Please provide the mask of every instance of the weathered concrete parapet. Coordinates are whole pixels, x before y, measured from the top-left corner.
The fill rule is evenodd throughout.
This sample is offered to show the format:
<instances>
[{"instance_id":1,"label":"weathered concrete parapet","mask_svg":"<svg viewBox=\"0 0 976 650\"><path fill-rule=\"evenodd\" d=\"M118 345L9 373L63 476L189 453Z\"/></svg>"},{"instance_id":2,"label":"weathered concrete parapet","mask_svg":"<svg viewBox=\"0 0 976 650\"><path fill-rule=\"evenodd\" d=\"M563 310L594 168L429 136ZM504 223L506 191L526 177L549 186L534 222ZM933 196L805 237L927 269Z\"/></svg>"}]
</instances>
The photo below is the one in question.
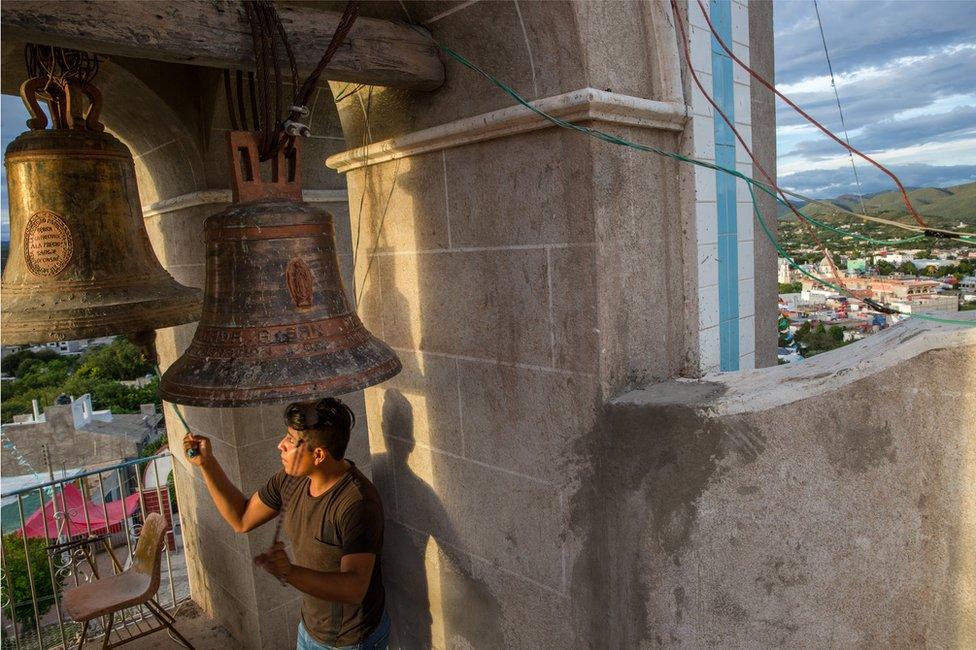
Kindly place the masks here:
<instances>
[{"instance_id":1,"label":"weathered concrete parapet","mask_svg":"<svg viewBox=\"0 0 976 650\"><path fill-rule=\"evenodd\" d=\"M912 320L865 340L801 363L763 370L709 376L702 381L670 381L626 394L606 406L605 427L588 443L593 472L573 501L573 525L584 545L576 571L595 580L594 598L619 614L608 624L593 616L588 623L608 636L608 647L642 647L644 643L701 647L973 647L976 643L976 329Z\"/></svg>"}]
</instances>

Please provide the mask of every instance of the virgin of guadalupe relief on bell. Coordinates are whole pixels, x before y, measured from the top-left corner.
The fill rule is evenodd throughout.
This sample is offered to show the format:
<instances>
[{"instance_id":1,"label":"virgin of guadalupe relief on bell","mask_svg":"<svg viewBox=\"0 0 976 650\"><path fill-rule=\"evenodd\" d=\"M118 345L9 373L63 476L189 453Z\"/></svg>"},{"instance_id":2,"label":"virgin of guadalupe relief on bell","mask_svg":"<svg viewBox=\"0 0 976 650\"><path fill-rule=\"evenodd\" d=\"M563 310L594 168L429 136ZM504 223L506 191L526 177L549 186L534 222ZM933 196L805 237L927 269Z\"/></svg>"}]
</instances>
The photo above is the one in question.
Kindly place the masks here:
<instances>
[{"instance_id":1,"label":"virgin of guadalupe relief on bell","mask_svg":"<svg viewBox=\"0 0 976 650\"><path fill-rule=\"evenodd\" d=\"M10 257L2 277L2 344L13 345L96 337L157 329L198 320L201 306L201 292L178 284L161 266L154 253L143 222L132 156L127 147L105 131L98 120L102 98L93 84L58 83L39 76L21 85L21 96L33 118L27 122L31 130L18 136L8 147L5 154L9 202L11 236ZM46 130L48 119L39 106L39 98L49 103L55 128ZM82 115L83 95L89 99L89 109Z\"/></svg>"},{"instance_id":2,"label":"virgin of guadalupe relief on bell","mask_svg":"<svg viewBox=\"0 0 976 650\"><path fill-rule=\"evenodd\" d=\"M211 407L229 407L337 395L359 390L386 380L400 372L401 364L394 352L365 328L348 301L340 274L331 214L301 202L297 145L272 159L272 182L262 182L258 174L257 141L251 132L229 133L235 204L205 222L207 261L203 316L188 350L163 375L159 391L162 398L180 404Z\"/></svg>"}]
</instances>

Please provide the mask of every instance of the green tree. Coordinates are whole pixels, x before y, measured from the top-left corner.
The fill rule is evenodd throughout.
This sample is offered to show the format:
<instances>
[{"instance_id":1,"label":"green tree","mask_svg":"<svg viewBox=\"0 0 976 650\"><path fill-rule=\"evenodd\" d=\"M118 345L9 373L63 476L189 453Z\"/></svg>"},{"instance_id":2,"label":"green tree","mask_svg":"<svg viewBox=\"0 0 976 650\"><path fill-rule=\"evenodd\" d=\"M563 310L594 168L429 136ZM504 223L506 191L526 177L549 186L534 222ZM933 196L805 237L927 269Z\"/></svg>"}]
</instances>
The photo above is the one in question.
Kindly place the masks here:
<instances>
[{"instance_id":1,"label":"green tree","mask_svg":"<svg viewBox=\"0 0 976 650\"><path fill-rule=\"evenodd\" d=\"M877 265L877 270L879 275L890 275L894 273L895 269L894 265L889 262L885 260L880 260Z\"/></svg>"},{"instance_id":2,"label":"green tree","mask_svg":"<svg viewBox=\"0 0 976 650\"><path fill-rule=\"evenodd\" d=\"M42 361L48 361L60 357L56 351L49 349L44 349L39 351L23 350L9 354L0 361L0 369L1 371L17 378L17 374L20 364L27 359L36 359Z\"/></svg>"},{"instance_id":3,"label":"green tree","mask_svg":"<svg viewBox=\"0 0 976 650\"><path fill-rule=\"evenodd\" d=\"M125 386L119 380L134 379L144 376L153 369L142 357L140 350L125 339L118 338L112 344L92 349L79 359L73 357L59 356L52 351L14 353L20 357L8 363L17 379L4 383L0 413L3 422L10 422L14 415L32 412L32 400L36 398L42 407L50 405L61 393L73 396L91 394L94 409L108 409L115 413L137 412L141 403L154 403L161 406L157 393L158 380L154 379L142 388Z\"/></svg>"},{"instance_id":4,"label":"green tree","mask_svg":"<svg viewBox=\"0 0 976 650\"><path fill-rule=\"evenodd\" d=\"M28 629L34 629L38 623L35 617L30 583L33 576L38 612L42 617L50 609L54 602L55 587L46 549L46 540L40 539L28 538L26 553L23 538L17 533L12 533L3 537L3 549L6 577L2 584L3 600L12 600L15 605L15 612L18 623ZM60 594L62 584L61 578L56 578L56 588ZM28 571L27 557L30 561L30 571Z\"/></svg>"},{"instance_id":5,"label":"green tree","mask_svg":"<svg viewBox=\"0 0 976 650\"><path fill-rule=\"evenodd\" d=\"M906 275L910 275L914 276L918 274L918 270L914 263L907 261L898 266L898 270L899 272Z\"/></svg>"},{"instance_id":6,"label":"green tree","mask_svg":"<svg viewBox=\"0 0 976 650\"><path fill-rule=\"evenodd\" d=\"M144 376L152 371L152 366L144 357L139 348L123 337L118 337L109 345L96 347L89 350L82 356L77 372L81 375L95 379L129 380Z\"/></svg>"},{"instance_id":7,"label":"green tree","mask_svg":"<svg viewBox=\"0 0 976 650\"><path fill-rule=\"evenodd\" d=\"M836 325L832 325L827 332L831 339L835 340L833 341L843 342L844 338L844 331L842 327Z\"/></svg>"}]
</instances>

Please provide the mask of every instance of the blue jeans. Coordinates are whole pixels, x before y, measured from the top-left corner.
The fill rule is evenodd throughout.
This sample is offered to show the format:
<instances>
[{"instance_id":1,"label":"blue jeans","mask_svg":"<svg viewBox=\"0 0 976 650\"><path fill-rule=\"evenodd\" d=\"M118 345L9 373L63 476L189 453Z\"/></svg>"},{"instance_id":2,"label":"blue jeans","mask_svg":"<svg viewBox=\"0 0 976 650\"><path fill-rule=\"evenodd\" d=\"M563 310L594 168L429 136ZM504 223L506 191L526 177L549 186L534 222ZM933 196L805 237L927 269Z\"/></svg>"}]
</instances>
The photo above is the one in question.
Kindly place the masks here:
<instances>
[{"instance_id":1,"label":"blue jeans","mask_svg":"<svg viewBox=\"0 0 976 650\"><path fill-rule=\"evenodd\" d=\"M302 621L299 625L297 644L297 650L386 650L390 634L391 621L386 611L384 610L381 620L376 629L361 644L349 646L330 646L321 644L310 636Z\"/></svg>"}]
</instances>

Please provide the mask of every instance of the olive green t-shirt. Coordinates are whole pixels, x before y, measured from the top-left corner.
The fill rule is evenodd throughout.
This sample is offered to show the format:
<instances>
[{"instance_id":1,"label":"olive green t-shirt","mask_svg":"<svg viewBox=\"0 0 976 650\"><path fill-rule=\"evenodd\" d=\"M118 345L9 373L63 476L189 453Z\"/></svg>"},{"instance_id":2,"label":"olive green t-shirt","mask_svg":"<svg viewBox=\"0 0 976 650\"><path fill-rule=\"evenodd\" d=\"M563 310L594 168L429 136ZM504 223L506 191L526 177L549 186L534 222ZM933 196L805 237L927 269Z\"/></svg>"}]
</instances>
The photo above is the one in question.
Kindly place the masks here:
<instances>
[{"instance_id":1,"label":"olive green t-shirt","mask_svg":"<svg viewBox=\"0 0 976 650\"><path fill-rule=\"evenodd\" d=\"M259 497L270 508L280 511L284 502L283 527L290 543L290 555L295 565L322 572L339 572L341 556L360 553L376 554L370 583L363 601L357 605L327 601L302 593L302 620L310 635L322 644L337 646L355 645L360 643L379 625L385 605L385 595L382 582L380 558L383 540L384 517L378 491L350 460L351 468L335 485L317 498L309 494L309 477L290 477L282 470L273 475L265 486L259 490Z\"/></svg>"}]
</instances>

